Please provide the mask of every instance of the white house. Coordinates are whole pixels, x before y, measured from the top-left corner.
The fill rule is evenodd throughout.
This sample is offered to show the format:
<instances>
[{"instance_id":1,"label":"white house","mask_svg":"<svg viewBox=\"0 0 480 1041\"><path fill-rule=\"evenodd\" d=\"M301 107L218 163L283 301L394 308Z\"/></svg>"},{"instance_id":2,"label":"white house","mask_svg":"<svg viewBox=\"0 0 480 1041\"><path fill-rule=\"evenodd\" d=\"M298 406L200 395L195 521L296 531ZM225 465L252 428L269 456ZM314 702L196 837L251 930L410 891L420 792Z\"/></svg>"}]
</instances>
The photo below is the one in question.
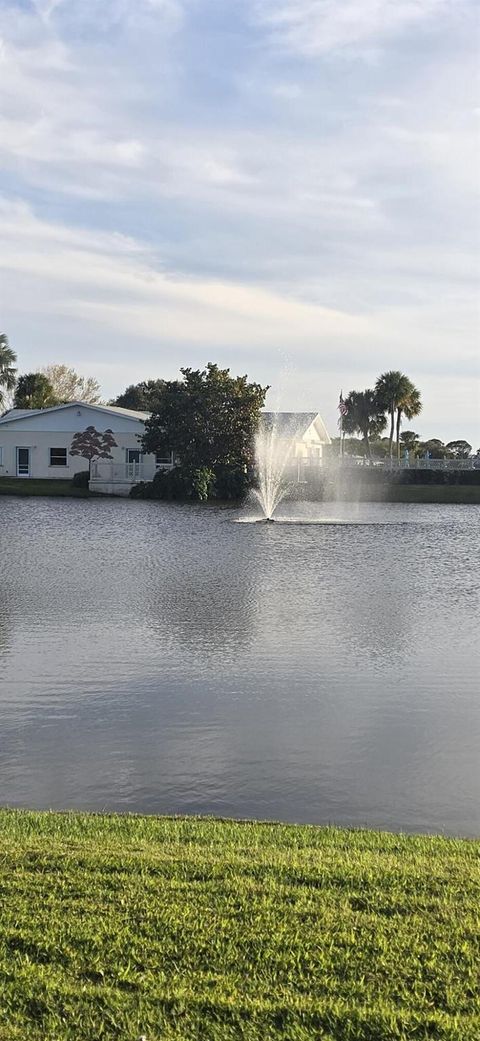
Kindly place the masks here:
<instances>
[{"instance_id":1,"label":"white house","mask_svg":"<svg viewBox=\"0 0 480 1041\"><path fill-rule=\"evenodd\" d=\"M323 455L323 449L325 445L330 445L331 441L325 425L319 413L283 412L273 413L264 411L261 415L260 431L274 432L275 439L289 449L289 458L291 465L304 467L321 463Z\"/></svg>"},{"instance_id":2,"label":"white house","mask_svg":"<svg viewBox=\"0 0 480 1041\"><path fill-rule=\"evenodd\" d=\"M13 476L26 479L32 478L71 479L76 472L88 469L88 459L70 455L73 435L92 425L98 432L112 431L116 445L111 452L113 459L109 461L92 462L91 488L105 493L127 495L135 480L151 480L158 468L168 468L173 465L171 452L164 456L144 455L141 450L140 439L144 432L149 413L104 405L93 405L78 401L41 410L25 410L13 409L0 418L0 476Z\"/></svg>"},{"instance_id":3,"label":"white house","mask_svg":"<svg viewBox=\"0 0 480 1041\"><path fill-rule=\"evenodd\" d=\"M112 459L92 461L90 489L107 494L128 495L132 484L140 480L151 481L158 469L167 469L173 467L173 454L169 452L162 456L142 453L140 440L144 432L149 413L112 406L88 404L78 401L45 409L33 410L12 409L0 418L0 477L13 476L27 480L31 478L71 479L76 472L89 469L88 459L70 455L73 436L93 426L99 434L110 430L116 443L111 451ZM298 471L298 480L306 467L321 462L323 446L331 442L319 413L261 413L261 425L268 430L275 426L276 438L290 444L289 455L292 464Z\"/></svg>"}]
</instances>

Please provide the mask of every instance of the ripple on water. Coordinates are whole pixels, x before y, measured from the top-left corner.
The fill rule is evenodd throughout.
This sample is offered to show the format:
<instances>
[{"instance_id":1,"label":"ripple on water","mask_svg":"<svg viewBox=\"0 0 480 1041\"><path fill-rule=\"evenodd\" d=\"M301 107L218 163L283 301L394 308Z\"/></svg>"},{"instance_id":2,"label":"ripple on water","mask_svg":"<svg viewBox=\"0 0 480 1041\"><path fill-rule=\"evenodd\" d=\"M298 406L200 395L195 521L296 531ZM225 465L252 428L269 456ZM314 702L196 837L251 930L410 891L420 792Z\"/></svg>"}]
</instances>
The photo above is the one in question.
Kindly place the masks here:
<instances>
[{"instance_id":1,"label":"ripple on water","mask_svg":"<svg viewBox=\"0 0 480 1041\"><path fill-rule=\"evenodd\" d=\"M480 823L478 744L480 733L478 625L478 507L411 506L396 504L282 504L275 525L244 524L254 517L235 510L139 502L0 499L0 722L2 729L0 780L3 800L13 805L106 807L151 812L207 812L301 820L476 833Z\"/></svg>"}]
</instances>

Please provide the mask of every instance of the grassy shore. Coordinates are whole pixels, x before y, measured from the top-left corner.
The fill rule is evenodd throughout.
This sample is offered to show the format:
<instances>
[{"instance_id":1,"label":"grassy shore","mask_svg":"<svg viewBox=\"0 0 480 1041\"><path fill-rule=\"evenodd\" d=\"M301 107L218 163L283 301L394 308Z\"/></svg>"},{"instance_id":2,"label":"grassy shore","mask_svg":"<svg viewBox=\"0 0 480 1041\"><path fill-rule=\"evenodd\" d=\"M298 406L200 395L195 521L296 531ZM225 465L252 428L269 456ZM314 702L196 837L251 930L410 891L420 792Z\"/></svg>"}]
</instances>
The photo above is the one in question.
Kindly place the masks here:
<instances>
[{"instance_id":1,"label":"grassy shore","mask_svg":"<svg viewBox=\"0 0 480 1041\"><path fill-rule=\"evenodd\" d=\"M0 993L0 1039L6 1041L98 1041L105 1039L161 1041L266 1041L283 1038L292 1041L389 1041L393 1039L439 1039L479 1041L480 1023L477 974L480 842L321 828L198 820L1 811L0 816Z\"/></svg>"},{"instance_id":2,"label":"grassy shore","mask_svg":"<svg viewBox=\"0 0 480 1041\"><path fill-rule=\"evenodd\" d=\"M406 485L392 483L384 487L369 486L365 487L359 486L353 493L351 488L345 494L345 500L355 499L359 501L434 504L480 504L480 485L442 485L428 484Z\"/></svg>"},{"instance_id":3,"label":"grassy shore","mask_svg":"<svg viewBox=\"0 0 480 1041\"><path fill-rule=\"evenodd\" d=\"M348 486L343 493L339 493L339 501L364 501L413 503L480 504L480 485L405 485L392 483L384 486L367 484L363 487L360 481L356 487ZM68 497L85 498L93 495L88 489L74 487L70 480L0 477L0 495ZM107 496L95 495L94 497L101 499Z\"/></svg>"},{"instance_id":4,"label":"grassy shore","mask_svg":"<svg viewBox=\"0 0 480 1041\"><path fill-rule=\"evenodd\" d=\"M0 494L22 496L52 496L84 498L89 496L89 489L74 487L70 480L52 479L19 478L11 477L0 477Z\"/></svg>"}]
</instances>

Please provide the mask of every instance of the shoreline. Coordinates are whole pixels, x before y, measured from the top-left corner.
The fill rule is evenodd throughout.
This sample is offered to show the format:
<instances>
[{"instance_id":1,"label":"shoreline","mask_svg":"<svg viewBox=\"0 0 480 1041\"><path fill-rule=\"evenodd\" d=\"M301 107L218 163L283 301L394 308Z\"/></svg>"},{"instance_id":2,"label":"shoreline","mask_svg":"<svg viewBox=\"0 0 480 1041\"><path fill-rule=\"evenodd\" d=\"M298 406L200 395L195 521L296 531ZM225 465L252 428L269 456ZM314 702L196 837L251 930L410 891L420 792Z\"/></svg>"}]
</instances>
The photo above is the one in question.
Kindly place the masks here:
<instances>
[{"instance_id":1,"label":"shoreline","mask_svg":"<svg viewBox=\"0 0 480 1041\"><path fill-rule=\"evenodd\" d=\"M404 484L397 481L387 485L372 482L349 489L339 489L339 493L335 496L316 494L314 486L310 489L309 497L302 501L315 503L328 502L359 502L454 505L480 505L480 484L431 483L425 484ZM0 495L20 498L31 497L88 499L96 501L155 502L159 505L187 505L241 508L243 502L231 500L211 500L205 504L190 500L154 500L132 499L128 496L118 496L95 493L83 488L74 487L69 480L38 479L34 478L28 479L0 477Z\"/></svg>"},{"instance_id":2,"label":"shoreline","mask_svg":"<svg viewBox=\"0 0 480 1041\"><path fill-rule=\"evenodd\" d=\"M191 823L235 826L249 828L296 829L315 832L336 832L348 835L367 835L385 839L440 840L457 842L478 843L480 857L480 834L463 834L448 832L421 830L410 831L402 827L376 827L365 824L342 824L331 821L320 823L310 821L304 822L271 818L240 817L218 816L214 814L176 813L155 813L125 810L84 810L76 808L52 809L54 808L34 809L28 806L17 806L8 804L0 805L0 835L4 816L12 815L38 818L40 823L45 823L46 819L70 820L74 824L79 817L85 821L119 824L140 822L146 825L150 822L171 823Z\"/></svg>"}]
</instances>

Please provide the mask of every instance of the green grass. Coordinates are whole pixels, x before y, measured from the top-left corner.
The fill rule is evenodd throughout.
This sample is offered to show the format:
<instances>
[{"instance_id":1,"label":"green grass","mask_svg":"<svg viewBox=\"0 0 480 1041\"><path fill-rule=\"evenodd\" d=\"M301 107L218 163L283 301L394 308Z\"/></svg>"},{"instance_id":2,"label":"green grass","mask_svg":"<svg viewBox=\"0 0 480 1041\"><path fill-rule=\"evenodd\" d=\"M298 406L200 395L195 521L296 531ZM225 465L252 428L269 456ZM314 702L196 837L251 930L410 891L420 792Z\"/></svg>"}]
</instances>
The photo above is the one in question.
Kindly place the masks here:
<instances>
[{"instance_id":1,"label":"green grass","mask_svg":"<svg viewBox=\"0 0 480 1041\"><path fill-rule=\"evenodd\" d=\"M480 1009L477 987L480 842L308 827L203 820L0 811L0 1038L4 1041L102 1041L108 1039L163 1041L268 1041L272 1039L347 1041L432 1040L479 1041Z\"/></svg>"},{"instance_id":2,"label":"green grass","mask_svg":"<svg viewBox=\"0 0 480 1041\"><path fill-rule=\"evenodd\" d=\"M464 504L480 504L480 485L413 485L391 484L385 492L379 492L378 501L384 501L408 503ZM365 498L373 499L375 494L372 488L366 494Z\"/></svg>"},{"instance_id":3,"label":"green grass","mask_svg":"<svg viewBox=\"0 0 480 1041\"><path fill-rule=\"evenodd\" d=\"M0 494L10 495L31 496L49 496L88 497L90 493L87 489L74 487L70 480L54 479L16 478L12 477L0 477Z\"/></svg>"},{"instance_id":4,"label":"green grass","mask_svg":"<svg viewBox=\"0 0 480 1041\"><path fill-rule=\"evenodd\" d=\"M382 501L414 503L480 504L480 485L404 485L391 483L388 487L358 486L353 489L354 497L362 501ZM0 494L10 495L31 496L93 497L95 494L84 488L74 488L70 480L0 477ZM353 497L351 485L342 497L348 500ZM103 494L98 498L106 498Z\"/></svg>"},{"instance_id":5,"label":"green grass","mask_svg":"<svg viewBox=\"0 0 480 1041\"><path fill-rule=\"evenodd\" d=\"M339 493L340 500L349 501L417 503L448 504L480 504L480 485L437 485L433 484L415 485L397 483L383 484L364 481L363 486L361 482L348 484L343 493Z\"/></svg>"}]
</instances>

